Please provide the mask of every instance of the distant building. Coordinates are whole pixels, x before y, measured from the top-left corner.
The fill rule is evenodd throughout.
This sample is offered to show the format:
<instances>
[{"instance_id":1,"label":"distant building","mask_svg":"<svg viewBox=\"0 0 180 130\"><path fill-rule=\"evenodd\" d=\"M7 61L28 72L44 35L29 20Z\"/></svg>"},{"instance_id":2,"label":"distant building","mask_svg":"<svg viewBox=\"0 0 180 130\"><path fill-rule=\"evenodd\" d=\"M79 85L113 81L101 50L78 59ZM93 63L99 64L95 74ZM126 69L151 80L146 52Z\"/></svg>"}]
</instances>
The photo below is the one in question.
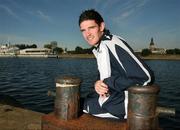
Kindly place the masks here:
<instances>
[{"instance_id":1,"label":"distant building","mask_svg":"<svg viewBox=\"0 0 180 130\"><path fill-rule=\"evenodd\" d=\"M153 51L156 49L153 39L152 37L151 40L149 47L150 50Z\"/></svg>"},{"instance_id":2,"label":"distant building","mask_svg":"<svg viewBox=\"0 0 180 130\"><path fill-rule=\"evenodd\" d=\"M20 50L18 56L19 57L42 57L55 58L58 56L54 54L53 55L51 49L45 48L25 48L27 49Z\"/></svg>"},{"instance_id":3,"label":"distant building","mask_svg":"<svg viewBox=\"0 0 180 130\"><path fill-rule=\"evenodd\" d=\"M50 54L51 53L51 49L45 48L28 48L20 50L19 54L22 55L43 55Z\"/></svg>"},{"instance_id":4,"label":"distant building","mask_svg":"<svg viewBox=\"0 0 180 130\"><path fill-rule=\"evenodd\" d=\"M58 56L54 54L53 54L51 49L45 48L28 48L20 50L19 48L14 45L7 44L5 45L0 45L0 57L8 56L23 57L42 57L55 58Z\"/></svg>"},{"instance_id":5,"label":"distant building","mask_svg":"<svg viewBox=\"0 0 180 130\"><path fill-rule=\"evenodd\" d=\"M5 45L1 45L0 48L0 54L3 55L15 55L19 50L19 48L13 45L7 44Z\"/></svg>"},{"instance_id":6,"label":"distant building","mask_svg":"<svg viewBox=\"0 0 180 130\"><path fill-rule=\"evenodd\" d=\"M149 48L152 54L166 54L166 49L162 48L157 48L154 42L153 38L151 38L151 41L149 45Z\"/></svg>"}]
</instances>

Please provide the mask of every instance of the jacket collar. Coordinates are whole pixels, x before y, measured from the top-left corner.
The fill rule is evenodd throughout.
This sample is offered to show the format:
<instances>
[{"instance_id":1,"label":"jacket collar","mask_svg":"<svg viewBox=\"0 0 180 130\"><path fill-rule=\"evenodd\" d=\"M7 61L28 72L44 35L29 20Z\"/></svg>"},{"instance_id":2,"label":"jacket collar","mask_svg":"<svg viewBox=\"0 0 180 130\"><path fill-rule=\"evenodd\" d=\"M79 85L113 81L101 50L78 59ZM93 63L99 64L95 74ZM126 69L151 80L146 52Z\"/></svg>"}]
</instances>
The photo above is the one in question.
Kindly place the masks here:
<instances>
[{"instance_id":1,"label":"jacket collar","mask_svg":"<svg viewBox=\"0 0 180 130\"><path fill-rule=\"evenodd\" d=\"M105 29L104 32L104 33L100 39L98 43L98 45L97 43L94 47L98 52L99 50L99 48L102 41L111 40L112 38L112 34L110 34L110 31Z\"/></svg>"},{"instance_id":2,"label":"jacket collar","mask_svg":"<svg viewBox=\"0 0 180 130\"><path fill-rule=\"evenodd\" d=\"M112 38L112 34L111 36L110 31L105 29L104 33L101 39L101 41L107 40L111 40Z\"/></svg>"}]
</instances>

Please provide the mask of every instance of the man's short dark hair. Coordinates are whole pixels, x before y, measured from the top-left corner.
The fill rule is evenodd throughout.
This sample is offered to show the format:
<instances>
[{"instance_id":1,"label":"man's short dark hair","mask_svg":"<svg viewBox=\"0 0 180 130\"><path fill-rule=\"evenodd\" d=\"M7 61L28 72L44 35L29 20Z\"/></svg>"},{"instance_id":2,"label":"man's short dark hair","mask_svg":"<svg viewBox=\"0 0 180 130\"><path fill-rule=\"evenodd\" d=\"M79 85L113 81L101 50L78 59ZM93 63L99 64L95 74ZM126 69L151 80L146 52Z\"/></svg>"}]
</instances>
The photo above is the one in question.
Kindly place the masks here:
<instances>
[{"instance_id":1,"label":"man's short dark hair","mask_svg":"<svg viewBox=\"0 0 180 130\"><path fill-rule=\"evenodd\" d=\"M98 12L93 9L91 9L83 11L79 17L79 27L81 23L86 20L95 20L96 23L100 26L101 23L104 22L103 18L102 17Z\"/></svg>"}]
</instances>

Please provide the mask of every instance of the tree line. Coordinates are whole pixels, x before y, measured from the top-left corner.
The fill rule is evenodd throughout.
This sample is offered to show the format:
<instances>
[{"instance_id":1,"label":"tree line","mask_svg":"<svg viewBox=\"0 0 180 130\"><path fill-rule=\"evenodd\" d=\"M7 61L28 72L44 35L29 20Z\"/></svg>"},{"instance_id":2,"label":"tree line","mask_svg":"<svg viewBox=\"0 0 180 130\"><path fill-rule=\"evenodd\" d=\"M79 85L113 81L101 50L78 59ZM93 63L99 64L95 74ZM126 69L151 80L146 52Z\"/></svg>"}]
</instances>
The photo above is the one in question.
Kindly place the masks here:
<instances>
[{"instance_id":1,"label":"tree line","mask_svg":"<svg viewBox=\"0 0 180 130\"><path fill-rule=\"evenodd\" d=\"M176 48L174 49L170 49L166 50L166 54L180 54L180 49Z\"/></svg>"},{"instance_id":2,"label":"tree line","mask_svg":"<svg viewBox=\"0 0 180 130\"><path fill-rule=\"evenodd\" d=\"M69 50L68 52L67 48L63 49L63 48L57 46L57 42L55 41L50 42L49 44L45 44L44 47L45 48L51 49L52 53L55 54L60 54L64 53L73 54L92 54L92 51L93 47L89 48L83 48L79 46L76 47L75 50ZM35 44L30 45L26 44L16 44L15 46L19 48L20 50L22 49L33 48L37 48L37 45Z\"/></svg>"},{"instance_id":3,"label":"tree line","mask_svg":"<svg viewBox=\"0 0 180 130\"><path fill-rule=\"evenodd\" d=\"M179 55L180 53L180 49L176 48L174 49L168 49L166 50L166 54ZM141 52L142 57L143 56L147 56L152 54L151 50L147 48L145 50L144 48Z\"/></svg>"},{"instance_id":4,"label":"tree line","mask_svg":"<svg viewBox=\"0 0 180 130\"><path fill-rule=\"evenodd\" d=\"M30 45L26 44L16 44L15 46L19 48L20 49L33 48L37 48L37 45L35 44Z\"/></svg>"},{"instance_id":5,"label":"tree line","mask_svg":"<svg viewBox=\"0 0 180 130\"><path fill-rule=\"evenodd\" d=\"M57 46L57 41L54 41L50 42L50 44L45 44L44 47L45 48L51 49L54 54L60 54L64 53L73 54L92 54L92 51L94 47L87 48L83 48L79 46L76 47L75 50L69 50L68 52L67 48L63 49L63 48ZM33 48L37 48L37 45L35 44L30 45L24 44L17 44L14 46L16 46L20 49ZM166 54L168 54L179 55L180 53L180 49L176 48L174 49L168 49L166 50ZM152 53L150 49L146 48L141 51L140 55L145 56L151 55Z\"/></svg>"}]
</instances>

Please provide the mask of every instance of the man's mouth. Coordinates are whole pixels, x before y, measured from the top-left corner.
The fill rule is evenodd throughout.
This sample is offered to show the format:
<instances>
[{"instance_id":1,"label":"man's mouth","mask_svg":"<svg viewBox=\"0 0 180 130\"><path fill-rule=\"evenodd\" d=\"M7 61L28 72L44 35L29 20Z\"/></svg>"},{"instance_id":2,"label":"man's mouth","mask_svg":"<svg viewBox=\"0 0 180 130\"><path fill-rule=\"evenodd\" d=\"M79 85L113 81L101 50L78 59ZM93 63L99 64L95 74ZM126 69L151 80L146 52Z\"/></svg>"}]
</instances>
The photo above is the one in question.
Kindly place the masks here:
<instances>
[{"instance_id":1,"label":"man's mouth","mask_svg":"<svg viewBox=\"0 0 180 130\"><path fill-rule=\"evenodd\" d=\"M93 39L95 37L93 36L88 36L87 39L89 41Z\"/></svg>"}]
</instances>

